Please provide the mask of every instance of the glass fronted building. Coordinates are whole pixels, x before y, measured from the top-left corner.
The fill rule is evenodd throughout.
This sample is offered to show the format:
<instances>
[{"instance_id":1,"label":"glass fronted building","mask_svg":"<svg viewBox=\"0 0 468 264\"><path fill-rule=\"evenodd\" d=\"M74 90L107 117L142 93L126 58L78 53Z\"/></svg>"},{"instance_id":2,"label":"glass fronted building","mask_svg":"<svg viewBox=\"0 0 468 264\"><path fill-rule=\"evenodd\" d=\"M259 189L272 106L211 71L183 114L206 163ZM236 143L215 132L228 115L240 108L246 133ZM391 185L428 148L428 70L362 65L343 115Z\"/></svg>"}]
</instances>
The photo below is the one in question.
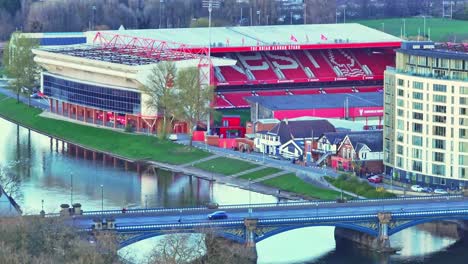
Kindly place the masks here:
<instances>
[{"instance_id":1,"label":"glass fronted building","mask_svg":"<svg viewBox=\"0 0 468 264\"><path fill-rule=\"evenodd\" d=\"M399 180L407 183L446 188L462 188L468 185L468 144L468 53L434 49L433 42L407 42L402 44L402 48L397 51L396 60L396 68L386 68L384 83L385 87L384 104L384 162L387 174L392 174L395 180Z\"/></svg>"},{"instance_id":2,"label":"glass fronted building","mask_svg":"<svg viewBox=\"0 0 468 264\"><path fill-rule=\"evenodd\" d=\"M48 73L43 73L43 92L45 95L54 99L84 106L92 107L122 114L140 114L141 104L141 94L138 92L129 90L122 87L114 87L96 84L94 84L53 75Z\"/></svg>"}]
</instances>

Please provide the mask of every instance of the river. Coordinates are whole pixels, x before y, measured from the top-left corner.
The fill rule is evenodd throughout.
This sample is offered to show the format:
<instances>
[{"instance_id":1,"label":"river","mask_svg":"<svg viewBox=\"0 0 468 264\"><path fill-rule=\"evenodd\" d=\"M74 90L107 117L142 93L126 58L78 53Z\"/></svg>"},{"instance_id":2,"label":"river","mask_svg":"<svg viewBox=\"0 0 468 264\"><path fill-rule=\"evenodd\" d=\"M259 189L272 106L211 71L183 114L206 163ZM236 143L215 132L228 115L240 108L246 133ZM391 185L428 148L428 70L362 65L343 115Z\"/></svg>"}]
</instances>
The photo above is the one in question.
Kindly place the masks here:
<instances>
[{"instance_id":1,"label":"river","mask_svg":"<svg viewBox=\"0 0 468 264\"><path fill-rule=\"evenodd\" d=\"M207 181L180 175L149 170L139 173L119 167L105 166L100 162L94 162L77 158L61 152L60 142L57 152L55 146L51 149L49 138L16 125L0 118L0 165L8 168L11 173L18 175L17 188L12 195L26 214L37 214L43 208L47 213L58 212L60 203L80 202L85 210L99 210L102 202L105 208L162 207L195 206L205 204L211 200L221 204L249 203L249 191L218 183L212 185ZM352 246L336 247L332 227L309 227L286 232L267 239L257 244L258 263L414 263L467 263L468 256L467 245L450 238L437 237L415 227L407 229L391 237L392 246L401 247L399 254L388 257L383 257ZM143 259L158 239L154 238L133 244L123 250L135 253L135 259ZM252 192L251 197L253 203L276 202L276 197Z\"/></svg>"}]
</instances>

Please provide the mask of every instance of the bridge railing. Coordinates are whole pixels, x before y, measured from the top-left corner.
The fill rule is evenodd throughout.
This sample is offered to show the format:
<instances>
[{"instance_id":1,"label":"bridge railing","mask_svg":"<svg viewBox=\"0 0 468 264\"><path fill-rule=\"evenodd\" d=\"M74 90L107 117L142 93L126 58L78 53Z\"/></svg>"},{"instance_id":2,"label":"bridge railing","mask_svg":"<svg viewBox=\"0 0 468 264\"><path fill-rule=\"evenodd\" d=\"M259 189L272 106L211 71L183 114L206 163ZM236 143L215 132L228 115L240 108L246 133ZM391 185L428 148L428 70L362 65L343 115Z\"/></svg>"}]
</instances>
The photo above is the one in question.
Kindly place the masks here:
<instances>
[{"instance_id":1,"label":"bridge railing","mask_svg":"<svg viewBox=\"0 0 468 264\"><path fill-rule=\"evenodd\" d=\"M119 209L109 210L83 211L82 216L107 216L119 214L140 214L163 213L172 213L192 211L204 211L208 209L207 207L186 207L182 208L169 208L125 209L126 210ZM279 203L242 204L219 205L217 209L210 209L213 210L217 210L258 208L279 207L309 206L317 206L329 204L335 204L338 202L334 200L328 200L326 201L294 201ZM461 198L464 196L460 194L456 194L454 195L445 195L423 196L417 196L403 197L379 199L364 199L348 200L347 203L359 204L360 203L376 203L398 201L432 200ZM46 217L56 217L61 215L57 213L55 214L47 214Z\"/></svg>"}]
</instances>

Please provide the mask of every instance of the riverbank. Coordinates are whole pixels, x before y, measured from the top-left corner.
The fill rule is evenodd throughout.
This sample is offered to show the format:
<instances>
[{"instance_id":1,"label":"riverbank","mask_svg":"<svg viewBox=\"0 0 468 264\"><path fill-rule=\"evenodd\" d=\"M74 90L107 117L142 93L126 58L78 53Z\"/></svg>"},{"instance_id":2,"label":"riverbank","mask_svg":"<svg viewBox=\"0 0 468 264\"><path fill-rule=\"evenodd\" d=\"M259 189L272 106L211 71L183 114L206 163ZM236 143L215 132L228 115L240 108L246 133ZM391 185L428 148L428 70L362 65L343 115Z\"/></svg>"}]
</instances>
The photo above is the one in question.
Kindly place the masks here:
<instances>
[{"instance_id":1,"label":"riverbank","mask_svg":"<svg viewBox=\"0 0 468 264\"><path fill-rule=\"evenodd\" d=\"M238 186L238 187L276 196L279 189L281 198L292 199L332 199L341 195L337 191L319 187L301 189L301 192L297 193L298 187L312 185L292 174L287 175L294 184L289 183L283 179L279 183L267 179L263 180L254 173L253 178L258 178L254 184L245 179L227 176L233 174L239 174L261 165L244 161L236 158L223 158L227 160L223 166L210 166L210 161L201 168L186 165L208 157L214 154L195 148L190 148L151 136L120 132L63 120L41 117L41 109L30 107L13 99L6 98L4 95L0 95L0 115L6 119L32 129L49 136L63 139L86 148L129 159L135 161L142 160L156 167L170 170L207 179L212 179L222 183ZM229 173L225 173L224 169L215 171L230 166ZM290 171L286 170L284 174Z\"/></svg>"}]
</instances>

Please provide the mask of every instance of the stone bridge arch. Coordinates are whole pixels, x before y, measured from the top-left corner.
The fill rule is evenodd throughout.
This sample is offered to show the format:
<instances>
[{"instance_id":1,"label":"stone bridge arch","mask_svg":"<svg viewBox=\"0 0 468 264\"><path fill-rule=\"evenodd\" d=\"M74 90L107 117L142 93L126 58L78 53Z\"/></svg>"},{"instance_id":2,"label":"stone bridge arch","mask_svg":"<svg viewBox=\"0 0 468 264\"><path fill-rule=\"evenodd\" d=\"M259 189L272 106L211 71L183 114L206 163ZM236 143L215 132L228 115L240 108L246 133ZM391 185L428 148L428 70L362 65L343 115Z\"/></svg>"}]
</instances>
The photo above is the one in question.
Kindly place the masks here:
<instances>
[{"instance_id":1,"label":"stone bridge arch","mask_svg":"<svg viewBox=\"0 0 468 264\"><path fill-rule=\"evenodd\" d=\"M459 216L455 215L453 216L448 216L434 217L424 218L413 220L403 220L397 219L389 225L388 235L390 236L395 234L405 229L422 224L427 223L441 221L453 220L468 221L468 216ZM453 222L455 223L461 227L466 228L461 223Z\"/></svg>"}]
</instances>

